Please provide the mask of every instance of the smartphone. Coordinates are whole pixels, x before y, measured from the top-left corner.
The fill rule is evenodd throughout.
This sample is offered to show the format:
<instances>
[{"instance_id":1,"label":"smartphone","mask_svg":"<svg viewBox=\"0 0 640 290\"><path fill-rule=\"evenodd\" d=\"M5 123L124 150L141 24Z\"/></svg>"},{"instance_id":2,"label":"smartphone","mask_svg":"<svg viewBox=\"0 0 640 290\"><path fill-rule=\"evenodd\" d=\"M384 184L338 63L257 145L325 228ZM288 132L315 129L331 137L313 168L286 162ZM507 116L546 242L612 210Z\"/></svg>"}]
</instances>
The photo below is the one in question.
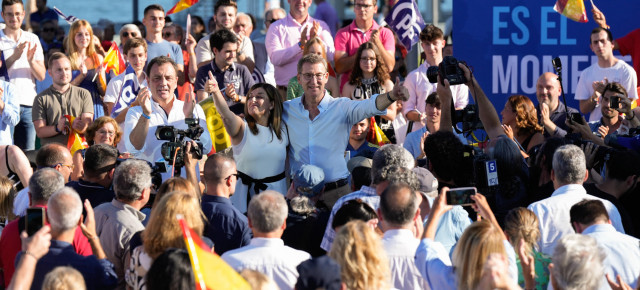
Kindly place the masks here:
<instances>
[{"instance_id":1,"label":"smartphone","mask_svg":"<svg viewBox=\"0 0 640 290\"><path fill-rule=\"evenodd\" d=\"M452 205L470 205L474 203L470 196L477 194L477 189L474 187L463 187L461 188L453 188L446 192L446 198L447 204Z\"/></svg>"},{"instance_id":2,"label":"smartphone","mask_svg":"<svg viewBox=\"0 0 640 290\"><path fill-rule=\"evenodd\" d=\"M620 103L621 97L619 96L613 96L609 98L609 105L611 109L616 109L620 108Z\"/></svg>"},{"instance_id":3,"label":"smartphone","mask_svg":"<svg viewBox=\"0 0 640 290\"><path fill-rule=\"evenodd\" d=\"M28 208L25 220L25 229L27 232L28 236L32 236L34 234L39 230L45 225L45 212L44 208L38 207L31 207L33 208Z\"/></svg>"},{"instance_id":4,"label":"smartphone","mask_svg":"<svg viewBox=\"0 0 640 290\"><path fill-rule=\"evenodd\" d=\"M582 116L580 113L570 113L570 121L575 123L578 124L584 124Z\"/></svg>"}]
</instances>

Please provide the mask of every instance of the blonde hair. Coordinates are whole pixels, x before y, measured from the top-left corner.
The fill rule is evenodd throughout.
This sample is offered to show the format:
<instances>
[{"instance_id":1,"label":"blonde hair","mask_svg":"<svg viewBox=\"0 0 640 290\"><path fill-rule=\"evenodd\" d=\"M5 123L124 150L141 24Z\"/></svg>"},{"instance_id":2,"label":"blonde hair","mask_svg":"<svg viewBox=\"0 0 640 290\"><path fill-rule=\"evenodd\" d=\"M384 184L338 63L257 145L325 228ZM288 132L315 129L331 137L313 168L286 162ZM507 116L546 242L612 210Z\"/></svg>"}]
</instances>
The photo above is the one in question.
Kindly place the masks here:
<instances>
[{"instance_id":1,"label":"blonde hair","mask_svg":"<svg viewBox=\"0 0 640 290\"><path fill-rule=\"evenodd\" d=\"M81 273L77 270L71 267L65 266L60 266L45 275L42 287L43 290L82 290L86 289L85 281Z\"/></svg>"},{"instance_id":2,"label":"blonde hair","mask_svg":"<svg viewBox=\"0 0 640 290\"><path fill-rule=\"evenodd\" d=\"M521 240L524 240L526 252L530 253L535 248L537 248L537 243L540 236L539 223L535 214L530 210L523 207L518 207L509 211L505 218L504 228L504 232L507 236L515 249L519 249Z\"/></svg>"},{"instance_id":3,"label":"blonde hair","mask_svg":"<svg viewBox=\"0 0 640 290\"><path fill-rule=\"evenodd\" d=\"M71 25L68 35L65 42L66 52L69 57L71 65L72 70L80 70L83 60L79 60L79 49L75 43L75 34L82 28L86 28L90 35L90 43L86 51L85 55L88 57L92 57L96 52L93 43L93 31L89 22L85 20L78 20ZM94 63L94 67L96 67L100 64Z\"/></svg>"},{"instance_id":4,"label":"blonde hair","mask_svg":"<svg viewBox=\"0 0 640 290\"><path fill-rule=\"evenodd\" d=\"M309 54L310 48L314 45L320 45L320 46L322 49L322 57L325 59L327 59L326 50L325 46L321 39L317 37L312 37L314 38L310 38L305 44L303 52L303 55L305 55Z\"/></svg>"},{"instance_id":5,"label":"blonde hair","mask_svg":"<svg viewBox=\"0 0 640 290\"><path fill-rule=\"evenodd\" d=\"M12 220L16 217L13 213L13 204L16 194L17 194L15 188L13 187L13 183L8 177L4 176L0 176L0 220L5 219L7 222Z\"/></svg>"},{"instance_id":6,"label":"blonde hair","mask_svg":"<svg viewBox=\"0 0 640 290\"><path fill-rule=\"evenodd\" d=\"M257 271L249 269L244 269L239 273L249 284L253 290L277 290L279 289L276 283L272 279L265 275Z\"/></svg>"},{"instance_id":7,"label":"blonde hair","mask_svg":"<svg viewBox=\"0 0 640 290\"><path fill-rule=\"evenodd\" d=\"M204 214L202 213L198 199L192 193L182 192L173 192L162 197L158 203L153 209L147 226L142 235L144 250L148 255L154 259L160 255L168 248L185 248L183 236L176 215L182 214L188 226L195 231L198 235L202 235L204 227Z\"/></svg>"},{"instance_id":8,"label":"blonde hair","mask_svg":"<svg viewBox=\"0 0 640 290\"><path fill-rule=\"evenodd\" d=\"M348 289L380 289L389 287L390 273L388 262L381 244L380 238L365 222L358 220L354 220L341 227L337 234L330 251L328 255L336 261L341 266L341 277Z\"/></svg>"},{"instance_id":9,"label":"blonde hair","mask_svg":"<svg viewBox=\"0 0 640 290\"><path fill-rule=\"evenodd\" d=\"M173 177L164 181L157 190L155 198L151 208L156 207L159 202L166 194L174 192L184 192L192 194L199 199L200 197L194 186L191 182L184 178L180 177Z\"/></svg>"},{"instance_id":10,"label":"blonde hair","mask_svg":"<svg viewBox=\"0 0 640 290\"><path fill-rule=\"evenodd\" d=\"M503 242L504 238L500 229L487 220L483 220L474 223L466 229L457 244L452 255L452 261L455 271L458 289L467 290L476 288L481 278L484 265L490 253L498 253L507 256Z\"/></svg>"}]
</instances>

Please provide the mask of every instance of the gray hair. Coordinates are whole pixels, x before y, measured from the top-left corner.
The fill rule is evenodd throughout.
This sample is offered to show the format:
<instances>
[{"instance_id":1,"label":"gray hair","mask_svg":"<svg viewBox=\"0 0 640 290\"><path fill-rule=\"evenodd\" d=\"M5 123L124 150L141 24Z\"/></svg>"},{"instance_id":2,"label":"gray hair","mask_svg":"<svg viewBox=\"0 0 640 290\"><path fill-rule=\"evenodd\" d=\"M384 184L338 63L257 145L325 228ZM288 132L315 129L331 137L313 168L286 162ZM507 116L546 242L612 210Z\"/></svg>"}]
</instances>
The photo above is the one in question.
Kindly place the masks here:
<instances>
[{"instance_id":1,"label":"gray hair","mask_svg":"<svg viewBox=\"0 0 640 290\"><path fill-rule=\"evenodd\" d=\"M141 160L131 159L122 163L118 166L116 168L114 176L113 185L115 193L117 199L127 202L135 201L140 198L143 190L148 188L152 185L151 174L152 170L146 161Z\"/></svg>"},{"instance_id":2,"label":"gray hair","mask_svg":"<svg viewBox=\"0 0 640 290\"><path fill-rule=\"evenodd\" d=\"M285 221L288 214L288 207L283 195L277 191L267 190L252 198L248 207L248 217L251 221L252 227L257 231L263 233L270 233L279 229Z\"/></svg>"},{"instance_id":3,"label":"gray hair","mask_svg":"<svg viewBox=\"0 0 640 290\"><path fill-rule=\"evenodd\" d=\"M414 191L419 191L420 187L420 182L415 172L409 169L393 165L391 166L386 166L380 170L380 175L383 180L389 181L389 186L403 184L407 186Z\"/></svg>"},{"instance_id":4,"label":"gray hair","mask_svg":"<svg viewBox=\"0 0 640 290\"><path fill-rule=\"evenodd\" d=\"M297 67L297 73L300 74L302 73L302 68L305 63L312 64L310 65L317 64L321 64L325 67L325 72L327 72L327 61L322 57L318 55L314 54L307 54L302 57L299 61Z\"/></svg>"},{"instance_id":5,"label":"gray hair","mask_svg":"<svg viewBox=\"0 0 640 290\"><path fill-rule=\"evenodd\" d=\"M265 19L274 12L279 10L280 11L281 11L283 15L286 15L286 10L282 8L278 7L279 8L273 8L266 11L264 15L266 17L264 17Z\"/></svg>"},{"instance_id":6,"label":"gray hair","mask_svg":"<svg viewBox=\"0 0 640 290\"><path fill-rule=\"evenodd\" d=\"M65 185L64 177L56 170L52 168L43 168L34 172L29 181L29 192L32 202L47 202L54 193L59 190L63 188Z\"/></svg>"},{"instance_id":7,"label":"gray hair","mask_svg":"<svg viewBox=\"0 0 640 290\"><path fill-rule=\"evenodd\" d=\"M561 185L574 184L582 184L586 173L586 160L583 151L575 145L570 144L568 145L563 145L557 149L553 156L553 162L552 164L555 178Z\"/></svg>"},{"instance_id":8,"label":"gray hair","mask_svg":"<svg viewBox=\"0 0 640 290\"><path fill-rule=\"evenodd\" d=\"M47 204L47 212L48 220L51 225L52 230L59 231L65 231L73 229L77 225L82 213L82 203L78 194L73 188L68 187L64 187L52 195Z\"/></svg>"},{"instance_id":9,"label":"gray hair","mask_svg":"<svg viewBox=\"0 0 640 290\"><path fill-rule=\"evenodd\" d=\"M604 275L604 268L602 264L605 257L605 253L598 245L595 239L587 235L575 234L569 234L560 239L555 248L552 258L553 268L550 273L561 289L569 290L578 289L597 289L601 282Z\"/></svg>"},{"instance_id":10,"label":"gray hair","mask_svg":"<svg viewBox=\"0 0 640 290\"><path fill-rule=\"evenodd\" d=\"M136 32L141 38L141 32L139 28L139 27L134 24L126 24L122 26L119 32L119 35L126 30L132 30Z\"/></svg>"},{"instance_id":11,"label":"gray hair","mask_svg":"<svg viewBox=\"0 0 640 290\"><path fill-rule=\"evenodd\" d=\"M371 175L373 184L378 184L388 179L382 174L383 167L392 166L402 167L410 170L415 167L415 161L411 153L401 146L394 144L388 144L377 150L373 156L372 160Z\"/></svg>"}]
</instances>

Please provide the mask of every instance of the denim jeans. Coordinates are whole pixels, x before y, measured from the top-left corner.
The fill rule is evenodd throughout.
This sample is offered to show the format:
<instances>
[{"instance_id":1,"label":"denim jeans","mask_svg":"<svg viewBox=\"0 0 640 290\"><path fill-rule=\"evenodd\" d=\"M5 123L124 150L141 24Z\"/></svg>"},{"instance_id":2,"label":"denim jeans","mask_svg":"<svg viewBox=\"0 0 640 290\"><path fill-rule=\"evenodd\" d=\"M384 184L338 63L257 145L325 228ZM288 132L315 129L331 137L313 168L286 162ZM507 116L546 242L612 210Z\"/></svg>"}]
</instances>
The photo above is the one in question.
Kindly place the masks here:
<instances>
[{"instance_id":1,"label":"denim jeans","mask_svg":"<svg viewBox=\"0 0 640 290\"><path fill-rule=\"evenodd\" d=\"M35 141L36 135L35 128L32 121L32 107L20 105L20 121L16 126L14 130L14 144L20 148L24 151L35 150Z\"/></svg>"}]
</instances>

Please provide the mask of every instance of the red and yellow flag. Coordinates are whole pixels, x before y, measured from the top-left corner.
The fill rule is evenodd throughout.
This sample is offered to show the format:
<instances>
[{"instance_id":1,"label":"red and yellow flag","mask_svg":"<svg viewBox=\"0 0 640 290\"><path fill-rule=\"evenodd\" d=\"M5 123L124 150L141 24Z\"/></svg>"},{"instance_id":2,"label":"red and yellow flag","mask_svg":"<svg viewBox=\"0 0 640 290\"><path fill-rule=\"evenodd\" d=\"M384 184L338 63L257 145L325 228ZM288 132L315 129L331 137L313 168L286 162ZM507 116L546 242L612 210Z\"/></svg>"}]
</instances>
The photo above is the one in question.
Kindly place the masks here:
<instances>
[{"instance_id":1,"label":"red and yellow flag","mask_svg":"<svg viewBox=\"0 0 640 290\"><path fill-rule=\"evenodd\" d=\"M106 54L102 63L103 68L108 74L112 69L116 75L118 75L123 72L126 68L126 64L115 42L112 42L111 46Z\"/></svg>"},{"instance_id":2,"label":"red and yellow flag","mask_svg":"<svg viewBox=\"0 0 640 290\"><path fill-rule=\"evenodd\" d=\"M200 239L199 235L187 226L186 222L182 216L178 215L178 220L182 230L186 246L189 253L195 279L197 290L232 289L244 289L251 290L251 286L232 268L227 264L217 255L211 252L211 249Z\"/></svg>"},{"instance_id":3,"label":"red and yellow flag","mask_svg":"<svg viewBox=\"0 0 640 290\"><path fill-rule=\"evenodd\" d=\"M72 124L76 118L72 116L68 115L63 116L68 120L68 124L70 124L67 145L67 147L70 151L72 156L78 150L84 149L89 147L87 142L83 134L79 134L78 132L74 130Z\"/></svg>"},{"instance_id":4,"label":"red and yellow flag","mask_svg":"<svg viewBox=\"0 0 640 290\"><path fill-rule=\"evenodd\" d=\"M383 146L383 145L391 143L387 136L386 136L382 130L377 124L374 117L370 117L369 124L369 132L367 135L367 141L374 144L378 146Z\"/></svg>"},{"instance_id":5,"label":"red and yellow flag","mask_svg":"<svg viewBox=\"0 0 640 290\"><path fill-rule=\"evenodd\" d=\"M207 128L208 129L213 142L213 146L212 153L219 152L231 146L231 142L229 134L227 133L223 123L222 118L216 107L212 98L207 98L199 103L204 111L206 120Z\"/></svg>"},{"instance_id":6,"label":"red and yellow flag","mask_svg":"<svg viewBox=\"0 0 640 290\"><path fill-rule=\"evenodd\" d=\"M573 20L577 22L582 22L584 23L588 22L587 14L583 0L557 0L557 1L554 7L554 10L568 18Z\"/></svg>"},{"instance_id":7,"label":"red and yellow flag","mask_svg":"<svg viewBox=\"0 0 640 290\"><path fill-rule=\"evenodd\" d=\"M166 15L174 14L190 7L198 2L198 0L180 0L176 5L169 10L167 11Z\"/></svg>"}]
</instances>

